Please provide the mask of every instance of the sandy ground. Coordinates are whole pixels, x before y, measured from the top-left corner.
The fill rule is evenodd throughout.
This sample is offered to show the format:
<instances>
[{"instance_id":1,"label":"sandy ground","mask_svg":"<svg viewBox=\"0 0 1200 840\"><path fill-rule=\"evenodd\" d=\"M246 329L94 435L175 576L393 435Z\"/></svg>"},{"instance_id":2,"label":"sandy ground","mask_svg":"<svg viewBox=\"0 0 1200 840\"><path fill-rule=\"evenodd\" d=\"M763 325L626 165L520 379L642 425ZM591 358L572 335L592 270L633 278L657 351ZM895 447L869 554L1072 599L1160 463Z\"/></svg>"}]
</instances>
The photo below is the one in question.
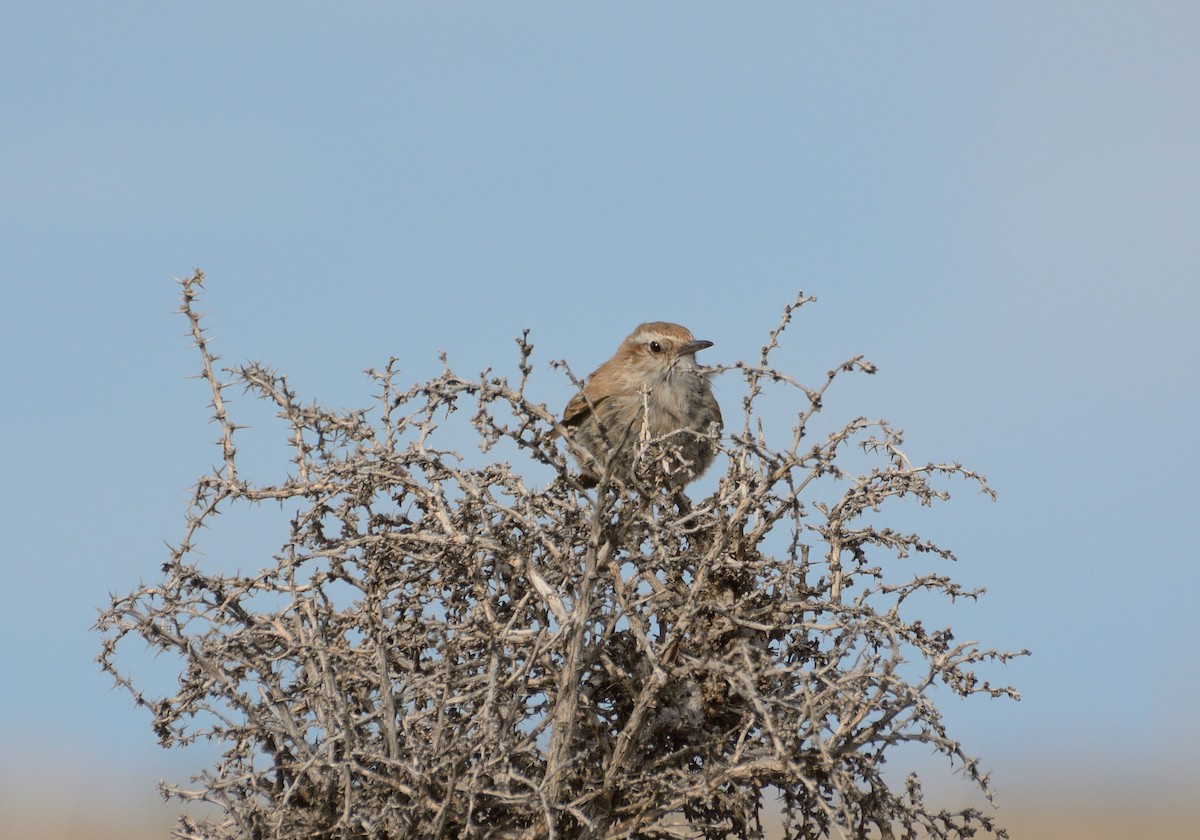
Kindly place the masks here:
<instances>
[{"instance_id":1,"label":"sandy ground","mask_svg":"<svg viewBox=\"0 0 1200 840\"><path fill-rule=\"evenodd\" d=\"M1003 820L1014 840L1127 840L1143 837L1159 840L1195 840L1200 834L1200 803L1171 796L1158 801L1120 802L1107 799L1065 801L1057 804L1026 802L1002 809ZM10 840L160 840L168 837L174 821L174 807L162 802L150 802L122 813L98 803L59 807L33 801L13 802L6 796L0 804L0 837Z\"/></svg>"},{"instance_id":2,"label":"sandy ground","mask_svg":"<svg viewBox=\"0 0 1200 840\"><path fill-rule=\"evenodd\" d=\"M1157 840L1195 840L1200 837L1200 767L1190 760L1149 768L1113 767L1111 762L1076 762L1070 770L1034 760L1030 777L999 785L998 821L1008 829L1013 840L1131 840L1136 837ZM154 784L170 762L149 767L117 769L110 761L90 760L77 753L54 753L45 750L23 762L6 762L0 753L0 840L167 840L181 810L179 803L162 801ZM777 828L767 835L773 840L782 836ZM183 779L187 774L175 771L174 778Z\"/></svg>"}]
</instances>

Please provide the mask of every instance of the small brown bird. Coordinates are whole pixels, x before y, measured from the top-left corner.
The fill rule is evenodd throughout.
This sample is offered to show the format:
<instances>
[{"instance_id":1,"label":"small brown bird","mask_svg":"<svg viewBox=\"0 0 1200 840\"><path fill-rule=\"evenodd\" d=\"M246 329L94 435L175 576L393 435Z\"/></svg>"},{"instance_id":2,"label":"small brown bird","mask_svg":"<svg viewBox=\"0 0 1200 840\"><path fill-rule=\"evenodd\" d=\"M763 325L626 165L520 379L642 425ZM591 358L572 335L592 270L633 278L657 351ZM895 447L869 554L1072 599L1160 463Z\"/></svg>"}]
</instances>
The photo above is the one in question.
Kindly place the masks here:
<instances>
[{"instance_id":1,"label":"small brown bird","mask_svg":"<svg viewBox=\"0 0 1200 840\"><path fill-rule=\"evenodd\" d=\"M724 421L708 380L711 372L698 366L694 354L712 345L712 341L696 340L689 330L677 324L665 322L642 323L623 341L613 357L588 376L582 391L567 404L562 421L572 440L596 458L596 468L584 469L583 486L595 486L602 477L593 470L609 470L614 476L627 477L642 435L660 441L663 449L653 457L662 465L664 484L679 489L704 472L714 459L715 445L710 435L714 422L718 432Z\"/></svg>"}]
</instances>

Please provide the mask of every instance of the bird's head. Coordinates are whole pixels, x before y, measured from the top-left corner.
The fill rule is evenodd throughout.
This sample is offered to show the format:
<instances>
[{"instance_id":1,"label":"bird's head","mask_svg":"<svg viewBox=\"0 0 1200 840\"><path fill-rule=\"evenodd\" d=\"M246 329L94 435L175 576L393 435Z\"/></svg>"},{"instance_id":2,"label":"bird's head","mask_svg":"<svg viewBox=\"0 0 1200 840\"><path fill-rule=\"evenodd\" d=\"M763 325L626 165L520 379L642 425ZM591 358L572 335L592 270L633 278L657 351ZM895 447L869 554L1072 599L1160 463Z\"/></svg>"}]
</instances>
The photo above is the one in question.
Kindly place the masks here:
<instances>
[{"instance_id":1,"label":"bird's head","mask_svg":"<svg viewBox=\"0 0 1200 840\"><path fill-rule=\"evenodd\" d=\"M696 340L691 332L683 326L667 322L648 322L640 325L622 342L613 359L614 367L628 375L648 382L670 376L672 372L698 369L695 357L696 352L711 346L713 342L706 340Z\"/></svg>"}]
</instances>

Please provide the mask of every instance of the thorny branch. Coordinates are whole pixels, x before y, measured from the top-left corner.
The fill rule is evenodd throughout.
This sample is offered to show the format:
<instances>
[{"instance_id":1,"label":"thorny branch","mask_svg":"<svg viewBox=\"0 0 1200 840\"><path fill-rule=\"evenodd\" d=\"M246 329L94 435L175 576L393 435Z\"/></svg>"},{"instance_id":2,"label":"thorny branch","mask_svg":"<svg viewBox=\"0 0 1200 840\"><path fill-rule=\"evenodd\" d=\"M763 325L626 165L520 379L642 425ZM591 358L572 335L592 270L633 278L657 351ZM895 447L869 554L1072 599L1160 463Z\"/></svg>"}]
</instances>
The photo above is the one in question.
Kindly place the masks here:
<instances>
[{"instance_id":1,"label":"thorny branch","mask_svg":"<svg viewBox=\"0 0 1200 840\"><path fill-rule=\"evenodd\" d=\"M807 443L806 428L839 375L875 369L859 356L836 367L814 388L773 368L769 358L796 310L814 299L802 295L788 307L756 364L735 364L747 384L741 431L721 443L728 465L712 495L693 503L631 480L585 493L553 433L555 416L525 395L534 369L527 331L518 340L518 384L496 375L467 380L450 370L404 391L395 384L395 362L369 374L380 390L375 414L302 405L283 377L257 363L219 371L195 307L204 278L200 272L182 282L183 302L220 432L221 465L197 483L183 538L163 566L161 579L115 599L99 618L102 666L148 710L164 747L211 739L224 750L217 764L167 794L219 807L211 819L182 817L175 836L186 838L533 837L642 838L760 836L764 797L779 797L788 837L968 837L997 829L986 812L931 810L915 774L898 790L881 775L890 749L915 740L942 754L991 798L988 778L946 731L930 693L938 684L961 696L1018 697L1014 689L981 680L976 666L1022 655L955 641L950 629L930 630L908 612L907 598L920 590L975 598L943 574L913 571L901 561L915 551L952 561L951 552L923 538L873 525L871 513L895 498L912 497L927 505L949 496L938 480L958 477L992 494L983 477L956 464L913 465L900 450L901 434L882 421L853 420L820 442ZM229 507L268 500L292 502L291 533L277 555L249 574L221 572L195 558L197 532ZM252 484L237 472L236 430L222 393L234 383L274 405L287 427L294 471L276 484ZM467 406L484 453L503 441L555 476L536 489L508 462L477 465L437 445L439 420ZM117 664L126 639L142 639L182 664L176 692L151 697ZM799 395L796 426L785 448L773 448L755 412L755 399L775 385ZM870 472L850 479L837 464L849 446L879 459Z\"/></svg>"}]
</instances>

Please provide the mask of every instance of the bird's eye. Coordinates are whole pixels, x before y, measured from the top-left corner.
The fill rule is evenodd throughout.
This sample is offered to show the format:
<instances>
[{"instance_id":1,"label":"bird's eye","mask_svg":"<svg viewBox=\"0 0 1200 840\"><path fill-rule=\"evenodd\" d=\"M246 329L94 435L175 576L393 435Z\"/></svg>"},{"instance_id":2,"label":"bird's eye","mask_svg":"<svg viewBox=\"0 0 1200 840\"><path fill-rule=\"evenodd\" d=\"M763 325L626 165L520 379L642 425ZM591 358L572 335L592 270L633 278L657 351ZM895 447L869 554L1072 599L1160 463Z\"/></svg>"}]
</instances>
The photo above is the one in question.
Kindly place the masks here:
<instances>
[{"instance_id":1,"label":"bird's eye","mask_svg":"<svg viewBox=\"0 0 1200 840\"><path fill-rule=\"evenodd\" d=\"M659 353L663 350L661 344L657 341L650 341L649 347L652 353Z\"/></svg>"}]
</instances>

